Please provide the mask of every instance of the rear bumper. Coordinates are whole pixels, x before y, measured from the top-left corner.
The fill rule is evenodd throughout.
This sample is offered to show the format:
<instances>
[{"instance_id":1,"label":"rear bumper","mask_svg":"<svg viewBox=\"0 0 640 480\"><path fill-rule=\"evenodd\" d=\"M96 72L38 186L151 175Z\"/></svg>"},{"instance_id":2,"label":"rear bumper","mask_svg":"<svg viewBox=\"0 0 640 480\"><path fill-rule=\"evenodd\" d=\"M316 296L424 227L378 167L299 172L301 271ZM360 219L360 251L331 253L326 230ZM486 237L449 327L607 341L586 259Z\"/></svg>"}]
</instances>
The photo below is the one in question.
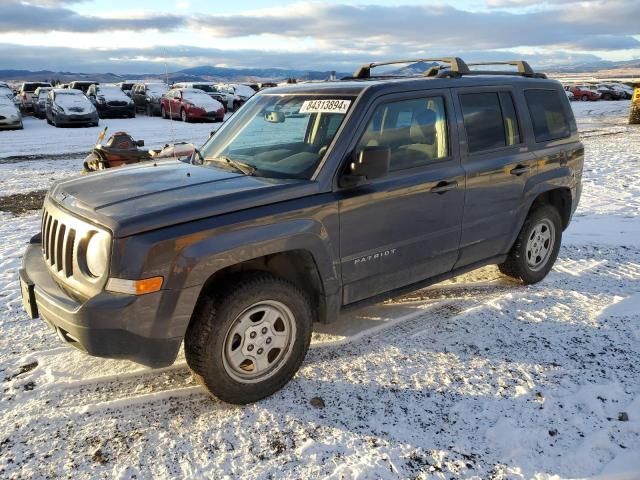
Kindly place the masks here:
<instances>
[{"instance_id":1,"label":"rear bumper","mask_svg":"<svg viewBox=\"0 0 640 480\"><path fill-rule=\"evenodd\" d=\"M23 283L32 287L33 301L37 309L33 316L39 316L54 329L62 341L92 356L129 360L151 367L169 366L175 359L179 350L195 299L189 289L181 291L163 291L141 296L124 295L104 292L82 303L69 295L53 280L42 256L40 243L31 243L26 250L20 275Z\"/></svg>"}]
</instances>

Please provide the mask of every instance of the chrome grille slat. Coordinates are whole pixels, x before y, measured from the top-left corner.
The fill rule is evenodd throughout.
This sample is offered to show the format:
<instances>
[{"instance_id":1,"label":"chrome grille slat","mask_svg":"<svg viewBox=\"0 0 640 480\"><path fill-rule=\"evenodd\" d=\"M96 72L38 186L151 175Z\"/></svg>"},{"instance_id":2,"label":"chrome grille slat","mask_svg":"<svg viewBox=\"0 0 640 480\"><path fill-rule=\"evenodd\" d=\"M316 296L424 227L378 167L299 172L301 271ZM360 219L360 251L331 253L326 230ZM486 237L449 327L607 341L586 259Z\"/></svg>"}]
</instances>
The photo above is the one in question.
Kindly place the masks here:
<instances>
[{"instance_id":1,"label":"chrome grille slat","mask_svg":"<svg viewBox=\"0 0 640 480\"><path fill-rule=\"evenodd\" d=\"M51 265L55 265L55 244L56 234L58 226L58 220L54 219L50 230L49 241L48 250L49 248L49 261Z\"/></svg>"},{"instance_id":2,"label":"chrome grille slat","mask_svg":"<svg viewBox=\"0 0 640 480\"><path fill-rule=\"evenodd\" d=\"M45 232L43 242L44 247L45 251L45 259L48 261L50 257L49 241L50 237L50 230L52 222L52 217L48 216L47 222L45 228Z\"/></svg>"},{"instance_id":3,"label":"chrome grille slat","mask_svg":"<svg viewBox=\"0 0 640 480\"><path fill-rule=\"evenodd\" d=\"M55 264L57 271L61 271L64 263L63 254L64 253L63 246L64 238L65 240L66 226L60 222L56 237Z\"/></svg>"},{"instance_id":4,"label":"chrome grille slat","mask_svg":"<svg viewBox=\"0 0 640 480\"><path fill-rule=\"evenodd\" d=\"M75 238L76 234L75 229L69 228L65 237L64 242L63 265L63 272L66 277L70 277L73 273L73 253L75 242Z\"/></svg>"}]
</instances>

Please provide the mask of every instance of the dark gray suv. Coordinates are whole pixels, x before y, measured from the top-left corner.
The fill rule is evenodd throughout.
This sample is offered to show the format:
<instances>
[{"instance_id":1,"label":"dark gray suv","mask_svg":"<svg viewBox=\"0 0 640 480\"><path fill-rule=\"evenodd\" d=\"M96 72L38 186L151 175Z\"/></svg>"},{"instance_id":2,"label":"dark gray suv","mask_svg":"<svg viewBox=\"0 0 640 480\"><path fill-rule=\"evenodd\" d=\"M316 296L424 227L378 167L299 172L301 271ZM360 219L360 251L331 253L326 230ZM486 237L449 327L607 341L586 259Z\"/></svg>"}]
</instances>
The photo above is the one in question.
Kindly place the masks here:
<instances>
[{"instance_id":1,"label":"dark gray suv","mask_svg":"<svg viewBox=\"0 0 640 480\"><path fill-rule=\"evenodd\" d=\"M460 58L447 58L418 78L375 77L370 71L381 64L364 65L349 79L268 89L253 96L189 161L165 160L57 182L45 199L41 233L33 237L24 257L20 275L25 308L33 318L41 316L65 342L92 355L132 360L155 368L172 364L184 340L186 359L195 377L214 395L232 404L254 402L282 388L300 368L310 343L312 323L337 321L345 309L385 299L488 264L498 264L502 272L528 285L542 280L556 261L562 236L580 199L583 153L572 111L561 84L533 71L525 62L506 62L518 68L514 73L471 70Z\"/></svg>"}]
</instances>

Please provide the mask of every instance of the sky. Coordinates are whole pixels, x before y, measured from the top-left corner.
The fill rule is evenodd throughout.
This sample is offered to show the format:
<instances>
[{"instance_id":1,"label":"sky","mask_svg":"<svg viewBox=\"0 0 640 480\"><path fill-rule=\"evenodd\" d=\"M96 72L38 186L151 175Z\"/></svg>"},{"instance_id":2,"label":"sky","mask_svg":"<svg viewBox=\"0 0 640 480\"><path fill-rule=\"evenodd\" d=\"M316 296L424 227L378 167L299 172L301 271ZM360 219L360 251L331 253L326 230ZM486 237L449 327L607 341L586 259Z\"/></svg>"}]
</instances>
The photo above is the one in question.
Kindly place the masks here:
<instances>
[{"instance_id":1,"label":"sky","mask_svg":"<svg viewBox=\"0 0 640 480\"><path fill-rule=\"evenodd\" d=\"M338 0L302 2L270 1L144 0L0 0L0 69L52 70L94 73L105 72L138 74L157 73L202 65L263 68L274 67L319 70L351 71L357 64L388 59L456 55L470 61L525 58L535 65L557 65L606 60L620 61L640 58L640 0L464 0L448 2L400 0L396 1L367 0L359 1Z\"/></svg>"}]
</instances>

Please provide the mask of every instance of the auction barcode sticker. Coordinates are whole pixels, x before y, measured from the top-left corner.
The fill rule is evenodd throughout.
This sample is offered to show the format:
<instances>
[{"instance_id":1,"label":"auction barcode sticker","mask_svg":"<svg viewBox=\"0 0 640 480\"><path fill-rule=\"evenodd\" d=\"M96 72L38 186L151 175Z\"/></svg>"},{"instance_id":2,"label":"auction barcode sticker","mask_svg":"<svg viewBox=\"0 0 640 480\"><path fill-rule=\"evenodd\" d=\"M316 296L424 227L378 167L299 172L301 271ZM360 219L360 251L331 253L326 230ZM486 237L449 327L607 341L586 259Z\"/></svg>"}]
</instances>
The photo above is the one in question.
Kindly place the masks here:
<instances>
[{"instance_id":1,"label":"auction barcode sticker","mask_svg":"<svg viewBox=\"0 0 640 480\"><path fill-rule=\"evenodd\" d=\"M351 103L351 100L327 99L319 99L317 100L310 100L304 101L300 109L299 113L339 113L343 114L346 113Z\"/></svg>"}]
</instances>

